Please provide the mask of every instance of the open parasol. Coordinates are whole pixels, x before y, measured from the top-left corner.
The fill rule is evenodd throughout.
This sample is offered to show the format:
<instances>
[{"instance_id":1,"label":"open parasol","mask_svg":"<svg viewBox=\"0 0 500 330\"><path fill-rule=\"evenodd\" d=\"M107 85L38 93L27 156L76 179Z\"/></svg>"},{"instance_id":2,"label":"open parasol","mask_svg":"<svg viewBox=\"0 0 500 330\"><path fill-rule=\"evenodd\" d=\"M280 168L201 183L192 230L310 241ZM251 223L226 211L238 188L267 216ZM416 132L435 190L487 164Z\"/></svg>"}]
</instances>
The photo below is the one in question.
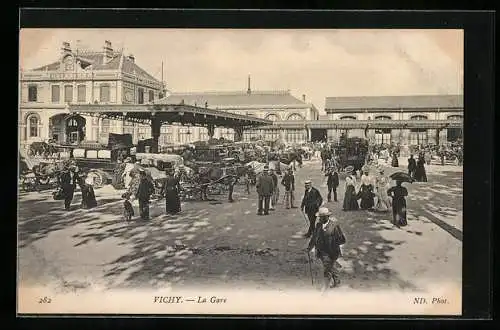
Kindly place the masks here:
<instances>
[{"instance_id":1,"label":"open parasol","mask_svg":"<svg viewBox=\"0 0 500 330\"><path fill-rule=\"evenodd\" d=\"M392 180L397 181L413 183L415 180L411 178L412 177L408 174L404 172L396 172L392 174L391 173L390 177Z\"/></svg>"},{"instance_id":2,"label":"open parasol","mask_svg":"<svg viewBox=\"0 0 500 330\"><path fill-rule=\"evenodd\" d=\"M344 169L344 172L349 174L350 173L354 171L354 166L350 165L348 167L347 165Z\"/></svg>"}]
</instances>

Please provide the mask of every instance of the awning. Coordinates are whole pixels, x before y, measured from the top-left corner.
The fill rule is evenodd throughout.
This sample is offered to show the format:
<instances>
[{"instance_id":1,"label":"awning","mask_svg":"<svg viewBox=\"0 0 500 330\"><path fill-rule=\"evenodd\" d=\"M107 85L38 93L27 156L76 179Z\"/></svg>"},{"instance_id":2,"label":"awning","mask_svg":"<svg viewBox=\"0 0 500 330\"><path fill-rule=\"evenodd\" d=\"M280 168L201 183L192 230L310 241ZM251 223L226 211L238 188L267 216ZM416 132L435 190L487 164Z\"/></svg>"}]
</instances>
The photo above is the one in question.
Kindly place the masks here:
<instances>
[{"instance_id":1,"label":"awning","mask_svg":"<svg viewBox=\"0 0 500 330\"><path fill-rule=\"evenodd\" d=\"M316 121L279 121L273 122L273 125L262 127L262 129L270 130L281 129L354 129L434 129L457 128L463 128L463 120L318 120Z\"/></svg>"},{"instance_id":2,"label":"awning","mask_svg":"<svg viewBox=\"0 0 500 330\"><path fill-rule=\"evenodd\" d=\"M246 128L272 124L272 121L264 119L221 111L208 108L204 108L188 105L178 105L174 104L156 105L152 104L138 105L121 105L83 104L72 104L67 107L70 113L86 114L86 115L103 117L109 119L122 120L147 124L151 123L153 118L167 124L177 124L193 126L202 126L213 125L221 127L248 127Z\"/></svg>"}]
</instances>

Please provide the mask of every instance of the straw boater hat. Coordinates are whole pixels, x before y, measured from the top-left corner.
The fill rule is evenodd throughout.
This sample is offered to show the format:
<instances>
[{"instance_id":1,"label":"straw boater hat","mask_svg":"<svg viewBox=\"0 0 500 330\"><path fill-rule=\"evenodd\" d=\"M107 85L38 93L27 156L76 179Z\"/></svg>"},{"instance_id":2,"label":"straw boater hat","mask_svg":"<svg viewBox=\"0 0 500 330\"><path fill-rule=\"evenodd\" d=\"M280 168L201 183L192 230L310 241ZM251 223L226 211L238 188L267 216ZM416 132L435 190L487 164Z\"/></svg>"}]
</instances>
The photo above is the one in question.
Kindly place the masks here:
<instances>
[{"instance_id":1,"label":"straw boater hat","mask_svg":"<svg viewBox=\"0 0 500 330\"><path fill-rule=\"evenodd\" d=\"M307 180L303 183L306 184L312 184L312 181L311 180Z\"/></svg>"},{"instance_id":2,"label":"straw boater hat","mask_svg":"<svg viewBox=\"0 0 500 330\"><path fill-rule=\"evenodd\" d=\"M316 214L317 217L326 216L332 215L331 214L331 213L329 209L325 207L321 207Z\"/></svg>"}]
</instances>

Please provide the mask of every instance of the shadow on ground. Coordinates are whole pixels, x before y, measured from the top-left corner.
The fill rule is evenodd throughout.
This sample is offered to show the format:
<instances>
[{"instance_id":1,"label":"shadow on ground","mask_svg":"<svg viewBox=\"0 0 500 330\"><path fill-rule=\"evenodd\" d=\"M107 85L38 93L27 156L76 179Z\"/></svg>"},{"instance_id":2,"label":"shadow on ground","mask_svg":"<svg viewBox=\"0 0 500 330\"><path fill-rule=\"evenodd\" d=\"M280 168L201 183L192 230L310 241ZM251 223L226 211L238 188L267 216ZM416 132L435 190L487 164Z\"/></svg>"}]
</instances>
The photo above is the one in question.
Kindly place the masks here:
<instances>
[{"instance_id":1,"label":"shadow on ground","mask_svg":"<svg viewBox=\"0 0 500 330\"><path fill-rule=\"evenodd\" d=\"M51 232L78 225L79 230L72 236L75 248L113 238L124 251L122 255L114 260L103 262L104 275L109 287L131 287L234 286L268 289L285 288L306 288L311 286L307 255L305 251L307 240L300 237L300 233L304 228L304 220L299 211L278 209L268 217L255 216L255 194L248 196L239 190L236 203L225 203L223 196L220 203L186 203L181 214L177 216L160 215L147 222L136 220L127 223L121 219L121 202L88 211L77 210L70 214L54 209L44 221L25 219L20 221L19 231L21 247L46 236ZM364 211L354 212L342 212L338 208L332 208L343 225L348 241L343 248L345 264L342 275L344 285L363 290L396 288L402 290L413 290L418 289L411 283L400 278L397 272L389 268L390 252L405 242L384 239L379 232L383 230L395 230L388 221L389 214L372 214ZM410 195L408 202L410 221L415 220L439 222L438 216L454 216L460 211L452 207L445 207L451 198L461 200L461 181L453 177L461 174L450 173L451 179L446 185L426 184L414 184L409 187ZM315 283L319 285L322 277L321 268L315 260L314 265ZM423 235L408 228L407 233ZM343 192L339 188L339 201L343 199Z\"/></svg>"}]
</instances>

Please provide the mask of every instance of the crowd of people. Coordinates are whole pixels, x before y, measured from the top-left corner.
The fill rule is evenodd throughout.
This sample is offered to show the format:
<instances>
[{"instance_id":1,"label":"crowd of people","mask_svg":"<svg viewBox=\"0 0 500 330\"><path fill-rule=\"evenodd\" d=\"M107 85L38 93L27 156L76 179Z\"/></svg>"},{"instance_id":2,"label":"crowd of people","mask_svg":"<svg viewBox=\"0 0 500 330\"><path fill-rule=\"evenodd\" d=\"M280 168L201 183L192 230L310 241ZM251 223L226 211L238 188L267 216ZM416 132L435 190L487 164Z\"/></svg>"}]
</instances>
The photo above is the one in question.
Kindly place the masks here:
<instances>
[{"instance_id":1,"label":"crowd of people","mask_svg":"<svg viewBox=\"0 0 500 330\"><path fill-rule=\"evenodd\" d=\"M299 169L292 164L282 171L267 162L259 176L249 170L243 178L246 194L250 194L253 185L257 194L257 216L267 216L281 204L284 209L299 209L308 223L308 228L303 237L310 239L306 249L308 253L314 249L324 268L324 289L337 286L340 282L336 264L341 252L340 246L347 241L340 225L326 205L339 205L338 209L347 212L366 210L391 214L391 223L397 227L407 226L407 211L406 198L409 192L402 183L415 181L427 182L426 165L431 164L433 152L437 149L430 146L421 146L407 151L401 148L384 146L371 148L367 156L365 165L358 171L348 167L340 171L338 156L330 144L313 144L305 154L304 159L315 157L321 158L321 169L327 188L325 201L320 191L311 180L305 180L303 193L298 203L295 194L297 188L295 174ZM126 157L120 176L126 190L122 197L124 201L124 217L129 221L135 214L131 203L135 198L138 202L140 218L147 221L150 217L150 203L154 195L158 195L155 183L145 169ZM97 206L95 195L91 184L86 183L74 162L61 172L58 178L60 187L54 194L54 198L64 200L64 209L69 210L77 185L82 193L82 208L92 208ZM165 171L166 176L162 183L159 196L165 199L165 213L175 215L181 212L181 183L185 174L182 169L166 166ZM408 155L407 174L408 179L397 177L388 177L383 166L400 168L398 158L403 154ZM234 177L227 183L229 187L228 201L233 202L233 189L239 178ZM269 153L282 154L286 149L270 148ZM343 200L339 201L338 190L342 183L344 191ZM455 146L455 154L461 153L461 146ZM202 199L207 199L207 191L202 189ZM206 187L209 181L200 181L201 186ZM341 172L345 180L341 182Z\"/></svg>"}]
</instances>

